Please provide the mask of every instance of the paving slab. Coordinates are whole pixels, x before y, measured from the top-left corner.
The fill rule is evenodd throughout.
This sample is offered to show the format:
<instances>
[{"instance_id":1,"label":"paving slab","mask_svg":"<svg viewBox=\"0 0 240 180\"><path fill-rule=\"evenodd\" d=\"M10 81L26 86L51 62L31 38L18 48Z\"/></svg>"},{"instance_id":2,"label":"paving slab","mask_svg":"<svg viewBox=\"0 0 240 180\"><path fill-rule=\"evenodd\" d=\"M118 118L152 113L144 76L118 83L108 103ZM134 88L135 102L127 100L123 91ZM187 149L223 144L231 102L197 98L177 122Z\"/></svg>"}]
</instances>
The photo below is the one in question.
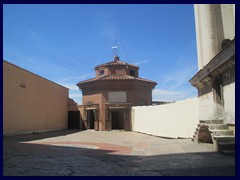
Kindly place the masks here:
<instances>
[{"instance_id":1,"label":"paving slab","mask_svg":"<svg viewBox=\"0 0 240 180\"><path fill-rule=\"evenodd\" d=\"M169 139L128 131L96 131L90 130L84 131L68 130L61 131L33 134L11 136L3 138L3 175L6 176L235 176L235 155L224 155L214 151L212 144L195 143L188 139Z\"/></svg>"}]
</instances>

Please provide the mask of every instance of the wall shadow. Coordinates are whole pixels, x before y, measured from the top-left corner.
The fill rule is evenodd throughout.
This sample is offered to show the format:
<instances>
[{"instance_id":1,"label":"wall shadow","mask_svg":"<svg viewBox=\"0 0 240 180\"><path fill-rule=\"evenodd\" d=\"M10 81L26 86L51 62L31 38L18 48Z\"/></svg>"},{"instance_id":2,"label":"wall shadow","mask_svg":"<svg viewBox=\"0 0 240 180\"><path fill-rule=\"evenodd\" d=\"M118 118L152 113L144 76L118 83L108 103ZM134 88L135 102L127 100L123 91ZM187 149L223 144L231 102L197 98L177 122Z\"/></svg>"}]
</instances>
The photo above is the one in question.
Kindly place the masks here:
<instances>
[{"instance_id":1,"label":"wall shadow","mask_svg":"<svg viewBox=\"0 0 240 180\"><path fill-rule=\"evenodd\" d=\"M61 130L45 132L37 132L26 134L20 134L9 136L8 135L3 137L3 142L6 141L10 142L11 141L19 142L26 141L30 141L43 139L47 138L56 137L64 136L81 132L85 130L68 129L64 130Z\"/></svg>"},{"instance_id":2,"label":"wall shadow","mask_svg":"<svg viewBox=\"0 0 240 180\"><path fill-rule=\"evenodd\" d=\"M23 137L25 138L14 137L15 141L12 141L11 138L4 138L3 151L3 175L6 176L235 176L235 155L228 156L215 152L184 153L174 154L166 154L150 156L139 155L135 156L130 153L120 153L119 149L110 150L100 149L92 149L87 146L59 146L43 144L36 144L24 143L21 141L40 139L37 135L32 135L35 137L29 138ZM58 134L58 132L51 134L50 138ZM45 137L50 137L46 133L42 138ZM60 133L61 136L68 132Z\"/></svg>"}]
</instances>

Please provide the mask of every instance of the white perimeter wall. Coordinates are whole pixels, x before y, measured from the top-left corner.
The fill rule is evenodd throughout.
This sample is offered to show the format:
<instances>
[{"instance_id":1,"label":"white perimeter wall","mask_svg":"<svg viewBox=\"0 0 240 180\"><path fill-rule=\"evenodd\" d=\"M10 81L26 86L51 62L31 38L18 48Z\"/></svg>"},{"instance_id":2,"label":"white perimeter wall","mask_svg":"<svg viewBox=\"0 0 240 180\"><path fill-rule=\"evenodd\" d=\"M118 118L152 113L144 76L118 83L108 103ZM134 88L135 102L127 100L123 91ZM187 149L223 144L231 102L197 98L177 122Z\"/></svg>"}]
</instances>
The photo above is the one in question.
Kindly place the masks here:
<instances>
[{"instance_id":1,"label":"white perimeter wall","mask_svg":"<svg viewBox=\"0 0 240 180\"><path fill-rule=\"evenodd\" d=\"M224 122L228 124L235 124L235 83L232 83L228 85L223 87L223 95L224 97L223 96L224 102Z\"/></svg>"},{"instance_id":2,"label":"white perimeter wall","mask_svg":"<svg viewBox=\"0 0 240 180\"><path fill-rule=\"evenodd\" d=\"M188 99L174 103L162 105L152 106L138 106L132 107L132 130L138 132L159 136L163 137L176 138L190 138L192 137L199 122L198 118L199 114L199 110L198 99L197 97Z\"/></svg>"}]
</instances>

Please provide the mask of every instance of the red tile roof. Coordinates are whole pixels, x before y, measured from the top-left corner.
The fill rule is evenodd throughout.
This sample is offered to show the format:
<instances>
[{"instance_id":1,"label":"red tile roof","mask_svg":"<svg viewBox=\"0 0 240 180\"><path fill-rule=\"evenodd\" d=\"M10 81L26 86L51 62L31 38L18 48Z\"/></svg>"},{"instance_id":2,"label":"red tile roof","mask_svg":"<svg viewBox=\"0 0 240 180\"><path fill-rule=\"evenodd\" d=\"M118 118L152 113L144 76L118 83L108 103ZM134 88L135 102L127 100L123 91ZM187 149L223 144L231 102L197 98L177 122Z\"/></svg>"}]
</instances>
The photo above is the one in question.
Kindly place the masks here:
<instances>
[{"instance_id":1,"label":"red tile roof","mask_svg":"<svg viewBox=\"0 0 240 180\"><path fill-rule=\"evenodd\" d=\"M82 81L77 84L83 84L89 82L100 81L115 80L136 80L152 83L157 83L155 82L147 79L131 76L127 75L123 75L111 74L113 75L108 75L102 76L98 78L94 77L96 78L89 79L84 81Z\"/></svg>"},{"instance_id":2,"label":"red tile roof","mask_svg":"<svg viewBox=\"0 0 240 180\"><path fill-rule=\"evenodd\" d=\"M135 79L135 77L127 75L123 75L111 74L112 75L108 75L100 77L98 78L101 80L130 80Z\"/></svg>"},{"instance_id":3,"label":"red tile roof","mask_svg":"<svg viewBox=\"0 0 240 180\"><path fill-rule=\"evenodd\" d=\"M103 66L110 66L121 65L128 66L126 65L132 66L138 68L139 68L139 66L131 64L121 61L113 61L109 62L106 63L102 64L101 64L95 67L95 69L96 69Z\"/></svg>"}]
</instances>

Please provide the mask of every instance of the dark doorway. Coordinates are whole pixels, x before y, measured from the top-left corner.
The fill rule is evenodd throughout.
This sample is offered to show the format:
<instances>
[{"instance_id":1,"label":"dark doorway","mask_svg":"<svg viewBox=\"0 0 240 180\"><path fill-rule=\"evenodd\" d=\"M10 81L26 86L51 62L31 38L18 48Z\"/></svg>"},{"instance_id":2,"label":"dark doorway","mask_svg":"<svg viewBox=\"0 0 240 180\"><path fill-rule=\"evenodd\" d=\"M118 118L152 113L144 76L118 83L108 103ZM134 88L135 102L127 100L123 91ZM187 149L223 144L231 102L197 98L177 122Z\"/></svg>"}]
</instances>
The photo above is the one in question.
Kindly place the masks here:
<instances>
[{"instance_id":1,"label":"dark doorway","mask_svg":"<svg viewBox=\"0 0 240 180\"><path fill-rule=\"evenodd\" d=\"M68 111L68 129L80 129L80 112L78 111Z\"/></svg>"},{"instance_id":2,"label":"dark doorway","mask_svg":"<svg viewBox=\"0 0 240 180\"><path fill-rule=\"evenodd\" d=\"M222 77L220 76L216 78L215 77L214 85L215 93L215 97L217 105L217 117L219 118L223 118L223 108L224 104L223 99L223 92L222 81Z\"/></svg>"},{"instance_id":3,"label":"dark doorway","mask_svg":"<svg viewBox=\"0 0 240 180\"><path fill-rule=\"evenodd\" d=\"M95 119L94 110L87 110L87 115L88 129L94 129L94 123Z\"/></svg>"},{"instance_id":4,"label":"dark doorway","mask_svg":"<svg viewBox=\"0 0 240 180\"><path fill-rule=\"evenodd\" d=\"M215 81L215 85L216 95L216 99L218 103L222 104L222 85L221 78L216 78Z\"/></svg>"},{"instance_id":5,"label":"dark doorway","mask_svg":"<svg viewBox=\"0 0 240 180\"><path fill-rule=\"evenodd\" d=\"M123 120L122 111L113 111L111 112L112 122L112 129L123 129Z\"/></svg>"}]
</instances>

